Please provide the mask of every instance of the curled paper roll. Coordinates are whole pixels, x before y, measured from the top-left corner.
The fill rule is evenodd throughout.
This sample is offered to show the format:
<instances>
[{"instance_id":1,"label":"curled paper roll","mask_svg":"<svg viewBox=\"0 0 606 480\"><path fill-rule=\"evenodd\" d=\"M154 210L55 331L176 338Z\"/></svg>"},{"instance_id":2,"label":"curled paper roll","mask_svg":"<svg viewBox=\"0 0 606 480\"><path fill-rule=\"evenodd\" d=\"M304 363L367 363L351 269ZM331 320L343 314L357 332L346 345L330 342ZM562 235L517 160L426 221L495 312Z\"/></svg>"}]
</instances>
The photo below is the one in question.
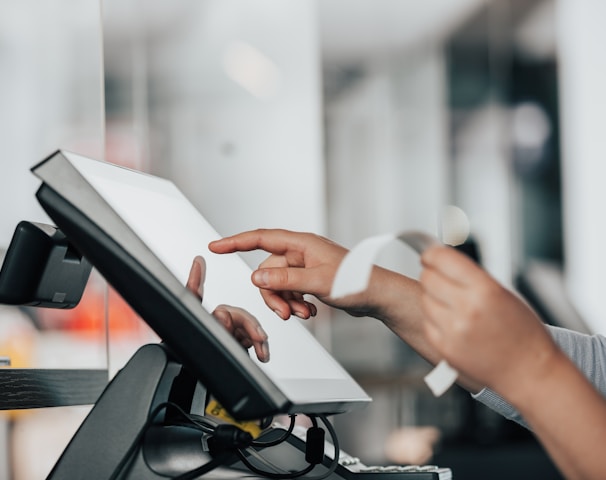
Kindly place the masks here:
<instances>
[{"instance_id":1,"label":"curled paper roll","mask_svg":"<svg viewBox=\"0 0 606 480\"><path fill-rule=\"evenodd\" d=\"M368 286L373 266L376 258L383 248L393 241L398 240L406 244L419 254L432 245L441 244L437 238L423 232L413 231L407 231L397 234L387 234L366 238L349 251L340 264L335 276L331 291L331 297L338 298L359 293L365 290ZM435 396L440 396L448 390L456 380L459 373L449 365L446 361L442 360L436 366L425 378L425 382Z\"/></svg>"}]
</instances>

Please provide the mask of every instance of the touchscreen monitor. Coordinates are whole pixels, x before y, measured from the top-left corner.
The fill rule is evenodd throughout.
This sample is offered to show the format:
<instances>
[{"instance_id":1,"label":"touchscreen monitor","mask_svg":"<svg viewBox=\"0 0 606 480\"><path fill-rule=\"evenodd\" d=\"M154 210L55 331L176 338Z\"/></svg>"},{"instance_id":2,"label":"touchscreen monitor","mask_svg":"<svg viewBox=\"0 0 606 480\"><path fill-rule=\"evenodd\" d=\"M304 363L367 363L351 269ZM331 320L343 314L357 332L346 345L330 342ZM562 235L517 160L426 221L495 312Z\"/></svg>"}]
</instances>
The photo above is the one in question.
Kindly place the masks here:
<instances>
[{"instance_id":1,"label":"touchscreen monitor","mask_svg":"<svg viewBox=\"0 0 606 480\"><path fill-rule=\"evenodd\" d=\"M238 254L218 255L207 250L208 242L221 237L172 181L65 151L58 151L31 169L42 182L36 196L51 218L81 252L154 330L175 355L221 402L237 418L257 418L278 413L340 413L368 403L370 399L360 386L314 337L299 319L282 320L269 310L250 278L251 269ZM252 352L246 352L209 313L220 303L245 308L257 318L268 335L271 355L269 362L260 363ZM203 304L185 287L193 259L197 255L203 256L207 265Z\"/></svg>"}]
</instances>

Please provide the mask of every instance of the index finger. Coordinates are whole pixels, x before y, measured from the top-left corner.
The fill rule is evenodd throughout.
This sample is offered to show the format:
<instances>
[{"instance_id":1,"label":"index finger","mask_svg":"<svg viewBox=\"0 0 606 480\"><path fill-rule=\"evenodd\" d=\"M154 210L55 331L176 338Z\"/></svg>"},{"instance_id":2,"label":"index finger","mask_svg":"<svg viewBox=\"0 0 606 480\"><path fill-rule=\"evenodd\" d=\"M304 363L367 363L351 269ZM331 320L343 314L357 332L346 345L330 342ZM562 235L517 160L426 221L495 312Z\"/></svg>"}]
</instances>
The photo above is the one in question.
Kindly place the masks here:
<instances>
[{"instance_id":1,"label":"index finger","mask_svg":"<svg viewBox=\"0 0 606 480\"><path fill-rule=\"evenodd\" d=\"M208 248L215 253L231 253L239 251L250 251L260 249L273 254L282 254L294 248L298 248L301 246L298 240L301 234L281 229L258 229L251 230L210 242Z\"/></svg>"},{"instance_id":2,"label":"index finger","mask_svg":"<svg viewBox=\"0 0 606 480\"><path fill-rule=\"evenodd\" d=\"M206 272L206 265L205 261L203 257L198 255L193 260L188 279L186 283L186 287L201 301L204 295L204 284Z\"/></svg>"}]
</instances>

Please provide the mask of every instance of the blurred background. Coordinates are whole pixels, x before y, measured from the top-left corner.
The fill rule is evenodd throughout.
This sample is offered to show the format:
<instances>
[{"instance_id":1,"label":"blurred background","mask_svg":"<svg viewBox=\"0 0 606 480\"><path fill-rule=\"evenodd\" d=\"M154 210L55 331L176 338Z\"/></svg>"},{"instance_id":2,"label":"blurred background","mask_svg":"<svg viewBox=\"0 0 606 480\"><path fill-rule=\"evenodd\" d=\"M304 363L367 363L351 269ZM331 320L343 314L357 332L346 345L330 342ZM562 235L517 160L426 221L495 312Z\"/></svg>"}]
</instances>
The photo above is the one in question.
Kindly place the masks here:
<instances>
[{"instance_id":1,"label":"blurred background","mask_svg":"<svg viewBox=\"0 0 606 480\"><path fill-rule=\"evenodd\" d=\"M0 248L5 250L20 219L50 223L33 196L39 183L28 170L59 147L173 179L222 235L264 226L318 232L350 247L367 236L409 229L423 229L462 249L506 285L521 292L548 322L584 332L606 333L606 307L602 301L602 269L606 260L601 241L606 235L604 178L606 58L600 49L606 33L601 24L606 5L598 0L301 0L156 0L0 0ZM528 433L476 403L458 387L436 400L421 380L430 367L376 320L350 317L323 308L308 327L375 399L368 409L334 418L344 449L369 464L428 463L451 467L456 478L559 478L549 459ZM79 307L66 311L0 306L0 355L15 368L98 369L112 376L139 346L157 338L94 271ZM74 405L49 408L6 410L0 415L0 478L24 480L44 479L90 406ZM410 252L396 248L383 252L378 262L411 276L418 275L418 259ZM265 256L254 252L244 258L255 267Z\"/></svg>"}]
</instances>

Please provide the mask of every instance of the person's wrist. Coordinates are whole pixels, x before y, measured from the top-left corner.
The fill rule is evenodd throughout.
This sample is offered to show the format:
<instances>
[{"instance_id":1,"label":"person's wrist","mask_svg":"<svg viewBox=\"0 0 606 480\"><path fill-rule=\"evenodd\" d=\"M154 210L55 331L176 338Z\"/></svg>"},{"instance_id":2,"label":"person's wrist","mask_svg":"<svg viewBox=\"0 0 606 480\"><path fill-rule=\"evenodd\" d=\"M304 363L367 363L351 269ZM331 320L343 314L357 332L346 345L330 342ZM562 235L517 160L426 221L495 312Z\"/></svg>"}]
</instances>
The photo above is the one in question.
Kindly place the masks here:
<instances>
[{"instance_id":1,"label":"person's wrist","mask_svg":"<svg viewBox=\"0 0 606 480\"><path fill-rule=\"evenodd\" d=\"M395 321L398 322L404 316L408 317L421 307L417 299L420 297L420 287L417 281L407 277L399 273L380 267L374 267L369 287L365 293L364 302L368 309L369 315L381 321L391 328L391 323Z\"/></svg>"},{"instance_id":2,"label":"person's wrist","mask_svg":"<svg viewBox=\"0 0 606 480\"><path fill-rule=\"evenodd\" d=\"M518 409L526 408L536 401L542 402L536 393L549 391L553 385L558 383L557 376L563 367L567 367L570 361L555 344L549 344L543 348L539 348L525 359L520 359L517 368L506 369L505 375L497 375L495 383L487 385L492 389L506 398Z\"/></svg>"},{"instance_id":3,"label":"person's wrist","mask_svg":"<svg viewBox=\"0 0 606 480\"><path fill-rule=\"evenodd\" d=\"M393 308L393 303L390 299L394 297L391 291L393 287L393 278L394 273L386 269L379 267L374 267L367 290L364 292L362 302L366 307L369 316L380 320L384 322L391 317L390 313Z\"/></svg>"}]
</instances>

